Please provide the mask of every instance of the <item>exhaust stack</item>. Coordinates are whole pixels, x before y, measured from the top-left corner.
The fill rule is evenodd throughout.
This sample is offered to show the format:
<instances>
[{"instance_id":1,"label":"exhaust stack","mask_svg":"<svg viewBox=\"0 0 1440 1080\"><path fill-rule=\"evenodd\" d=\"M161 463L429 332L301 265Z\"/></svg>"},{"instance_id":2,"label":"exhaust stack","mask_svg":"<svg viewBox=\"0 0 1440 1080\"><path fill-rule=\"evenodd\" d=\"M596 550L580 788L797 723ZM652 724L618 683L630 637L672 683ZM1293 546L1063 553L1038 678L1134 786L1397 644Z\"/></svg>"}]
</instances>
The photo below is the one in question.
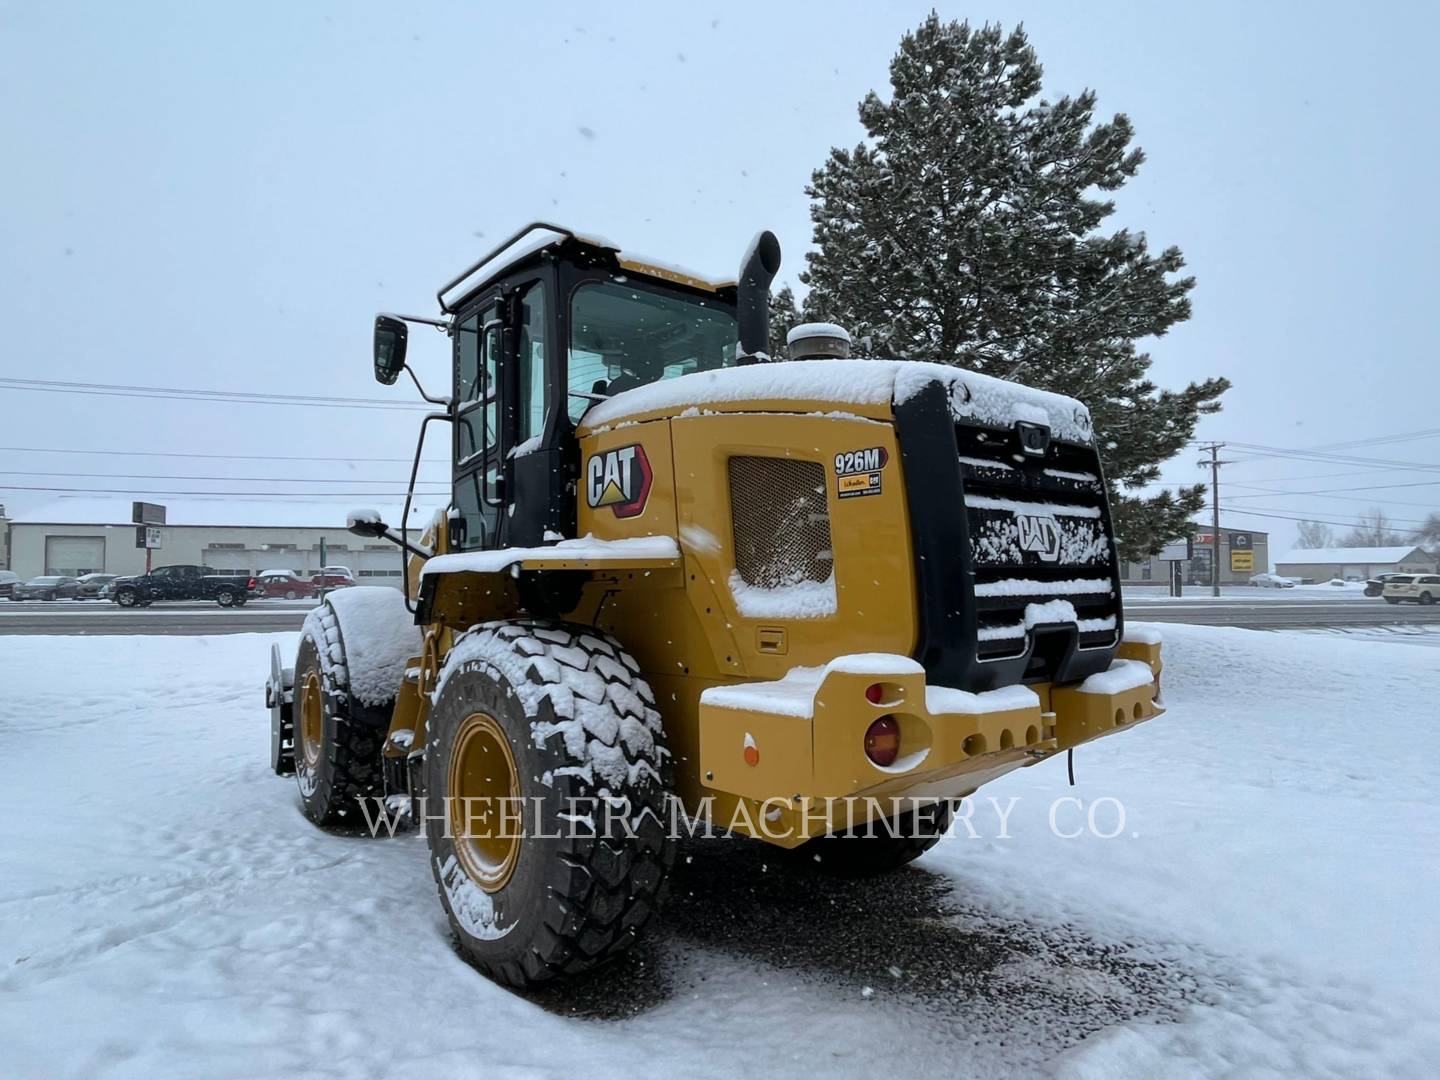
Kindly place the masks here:
<instances>
[{"instance_id":1,"label":"exhaust stack","mask_svg":"<svg viewBox=\"0 0 1440 1080\"><path fill-rule=\"evenodd\" d=\"M768 347L769 299L770 286L781 264L781 255L779 241L771 231L762 231L752 241L742 262L737 284L737 311L739 331L739 354L736 362L743 365L770 359Z\"/></svg>"}]
</instances>

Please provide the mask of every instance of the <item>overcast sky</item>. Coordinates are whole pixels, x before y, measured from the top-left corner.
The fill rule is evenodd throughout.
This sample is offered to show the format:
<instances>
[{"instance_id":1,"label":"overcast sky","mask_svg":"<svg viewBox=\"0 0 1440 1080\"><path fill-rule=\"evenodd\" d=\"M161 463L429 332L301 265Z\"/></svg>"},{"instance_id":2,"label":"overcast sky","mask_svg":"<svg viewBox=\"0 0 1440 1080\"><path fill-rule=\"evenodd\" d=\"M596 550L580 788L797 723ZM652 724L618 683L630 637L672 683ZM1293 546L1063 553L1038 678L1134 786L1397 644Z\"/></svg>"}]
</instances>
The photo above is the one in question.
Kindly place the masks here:
<instances>
[{"instance_id":1,"label":"overcast sky","mask_svg":"<svg viewBox=\"0 0 1440 1080\"><path fill-rule=\"evenodd\" d=\"M405 387L379 388L369 376L370 323L376 309L432 314L436 287L506 233L537 216L604 234L628 249L727 274L758 227L775 229L786 251L781 280L793 283L810 236L805 182L830 149L860 139L855 103L871 88L883 89L900 35L923 19L931 3L824 4L426 4L422 13L389 4L0 3L0 292L6 377L407 401ZM1045 68L1049 96L1095 88L1101 113L1127 112L1150 161L1121 195L1114 224L1147 231L1154 249L1178 243L1197 278L1194 318L1151 346L1163 385L1222 372L1235 382L1222 415L1204 421L1200 436L1274 447L1311 448L1440 428L1433 348L1437 167L1433 82L1434 8L1391 5L1382 18L1350 5L1123 5L990 2L940 8L941 16L1025 24ZM0 485L193 490L353 490L355 504L394 504L404 463L412 449L417 412L81 396L0 388L0 446L104 451L94 455L0 451ZM1375 504L1409 524L1440 504L1440 436L1344 450L1428 470L1254 458L1226 469L1235 505L1347 521ZM437 387L445 380L444 338L422 335L417 359ZM1287 521L1229 512L1225 524L1272 531L1280 548L1294 535ZM0 489L13 514L53 501L57 494ZM120 451L261 455L302 461L121 456ZM1189 453L1166 469L1170 483L1201 477ZM1297 497L1261 489L1361 488ZM187 475L184 481L103 478L105 474ZM342 523L347 498L325 498L323 511ZM444 480L443 450L427 476Z\"/></svg>"}]
</instances>

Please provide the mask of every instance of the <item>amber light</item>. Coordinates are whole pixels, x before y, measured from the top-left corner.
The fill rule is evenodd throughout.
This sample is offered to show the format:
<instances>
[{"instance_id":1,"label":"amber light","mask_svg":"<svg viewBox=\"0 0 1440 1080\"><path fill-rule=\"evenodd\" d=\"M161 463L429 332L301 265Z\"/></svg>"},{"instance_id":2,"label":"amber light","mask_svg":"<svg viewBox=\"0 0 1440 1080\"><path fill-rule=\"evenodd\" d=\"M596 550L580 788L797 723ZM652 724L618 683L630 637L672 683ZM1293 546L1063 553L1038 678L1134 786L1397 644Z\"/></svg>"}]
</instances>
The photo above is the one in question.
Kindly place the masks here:
<instances>
[{"instance_id":1,"label":"amber light","mask_svg":"<svg viewBox=\"0 0 1440 1080\"><path fill-rule=\"evenodd\" d=\"M866 731L864 739L864 747L867 758L879 767L887 767L893 764L898 757L900 746L900 731L899 724L895 717L887 715L879 718L870 724Z\"/></svg>"}]
</instances>

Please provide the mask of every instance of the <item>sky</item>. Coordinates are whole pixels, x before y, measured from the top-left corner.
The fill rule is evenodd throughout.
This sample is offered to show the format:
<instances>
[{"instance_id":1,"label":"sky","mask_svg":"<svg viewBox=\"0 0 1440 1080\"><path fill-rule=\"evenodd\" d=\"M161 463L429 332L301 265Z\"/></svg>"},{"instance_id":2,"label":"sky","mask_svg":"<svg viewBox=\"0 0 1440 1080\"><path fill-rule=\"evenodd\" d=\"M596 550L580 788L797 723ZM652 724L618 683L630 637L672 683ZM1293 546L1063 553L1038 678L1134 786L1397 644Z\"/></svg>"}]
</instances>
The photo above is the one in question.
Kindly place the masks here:
<instances>
[{"instance_id":1,"label":"sky","mask_svg":"<svg viewBox=\"0 0 1440 1080\"><path fill-rule=\"evenodd\" d=\"M882 91L901 35L925 18L931 3L645 4L86 4L0 1L0 306L6 338L0 377L90 384L84 394L0 387L0 502L19 515L62 497L40 487L180 492L323 492L311 501L340 523L350 505L398 506L421 410L408 386L378 387L369 373L373 313L435 314L435 289L513 229L537 217L605 235L631 250L729 277L756 230L774 229L786 252L779 282L793 284L811 235L804 185L832 148L860 141L856 104L869 89ZM1440 507L1440 445L1432 325L1439 169L1430 70L1439 17L1430 6L1391 4L1373 14L1343 5L987 3L938 6L942 17L1024 24L1044 66L1047 97L1094 88L1100 114L1128 113L1149 161L1118 197L1112 224L1146 231L1153 249L1178 244L1196 278L1193 319L1148 345L1161 386L1222 373L1234 382L1221 415L1203 420L1198 438L1227 441L1223 524L1273 532L1272 551L1288 547L1298 515L1346 523L1376 505L1405 527ZM146 398L92 392L101 384L316 396L314 406ZM416 331L411 357L433 391L447 378L444 336ZM444 489L444 436L427 453L428 492ZM1199 482L1196 453L1168 464L1164 483ZM1386 439L1322 452L1391 463L1314 460L1315 448Z\"/></svg>"}]
</instances>

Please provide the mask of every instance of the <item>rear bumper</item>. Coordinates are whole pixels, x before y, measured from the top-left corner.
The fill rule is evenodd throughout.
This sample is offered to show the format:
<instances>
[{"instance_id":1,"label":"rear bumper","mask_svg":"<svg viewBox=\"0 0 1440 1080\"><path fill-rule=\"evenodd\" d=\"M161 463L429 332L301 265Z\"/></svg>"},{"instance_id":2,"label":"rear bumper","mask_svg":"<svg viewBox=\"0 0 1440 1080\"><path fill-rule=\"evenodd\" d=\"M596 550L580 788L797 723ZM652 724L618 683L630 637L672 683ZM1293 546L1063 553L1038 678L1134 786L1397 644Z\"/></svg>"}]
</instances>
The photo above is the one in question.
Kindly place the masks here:
<instances>
[{"instance_id":1,"label":"rear bumper","mask_svg":"<svg viewBox=\"0 0 1440 1080\"><path fill-rule=\"evenodd\" d=\"M835 818L815 807L845 803L847 820L855 820L854 800L899 806L894 800L957 799L1003 774L1106 735L1131 728L1164 712L1159 695L1161 661L1159 644L1124 643L1111 669L1084 681L1061 686L1011 686L979 695L927 685L923 668L908 658L876 654L842 657L811 676L707 690L700 699L700 774L705 788L753 805L751 819L770 823L756 835L786 847L831 830ZM889 767L876 766L864 753L865 731L875 720L887 714L898 719L901 735L899 758ZM877 682L882 688L881 703L872 705L865 692Z\"/></svg>"}]
</instances>

